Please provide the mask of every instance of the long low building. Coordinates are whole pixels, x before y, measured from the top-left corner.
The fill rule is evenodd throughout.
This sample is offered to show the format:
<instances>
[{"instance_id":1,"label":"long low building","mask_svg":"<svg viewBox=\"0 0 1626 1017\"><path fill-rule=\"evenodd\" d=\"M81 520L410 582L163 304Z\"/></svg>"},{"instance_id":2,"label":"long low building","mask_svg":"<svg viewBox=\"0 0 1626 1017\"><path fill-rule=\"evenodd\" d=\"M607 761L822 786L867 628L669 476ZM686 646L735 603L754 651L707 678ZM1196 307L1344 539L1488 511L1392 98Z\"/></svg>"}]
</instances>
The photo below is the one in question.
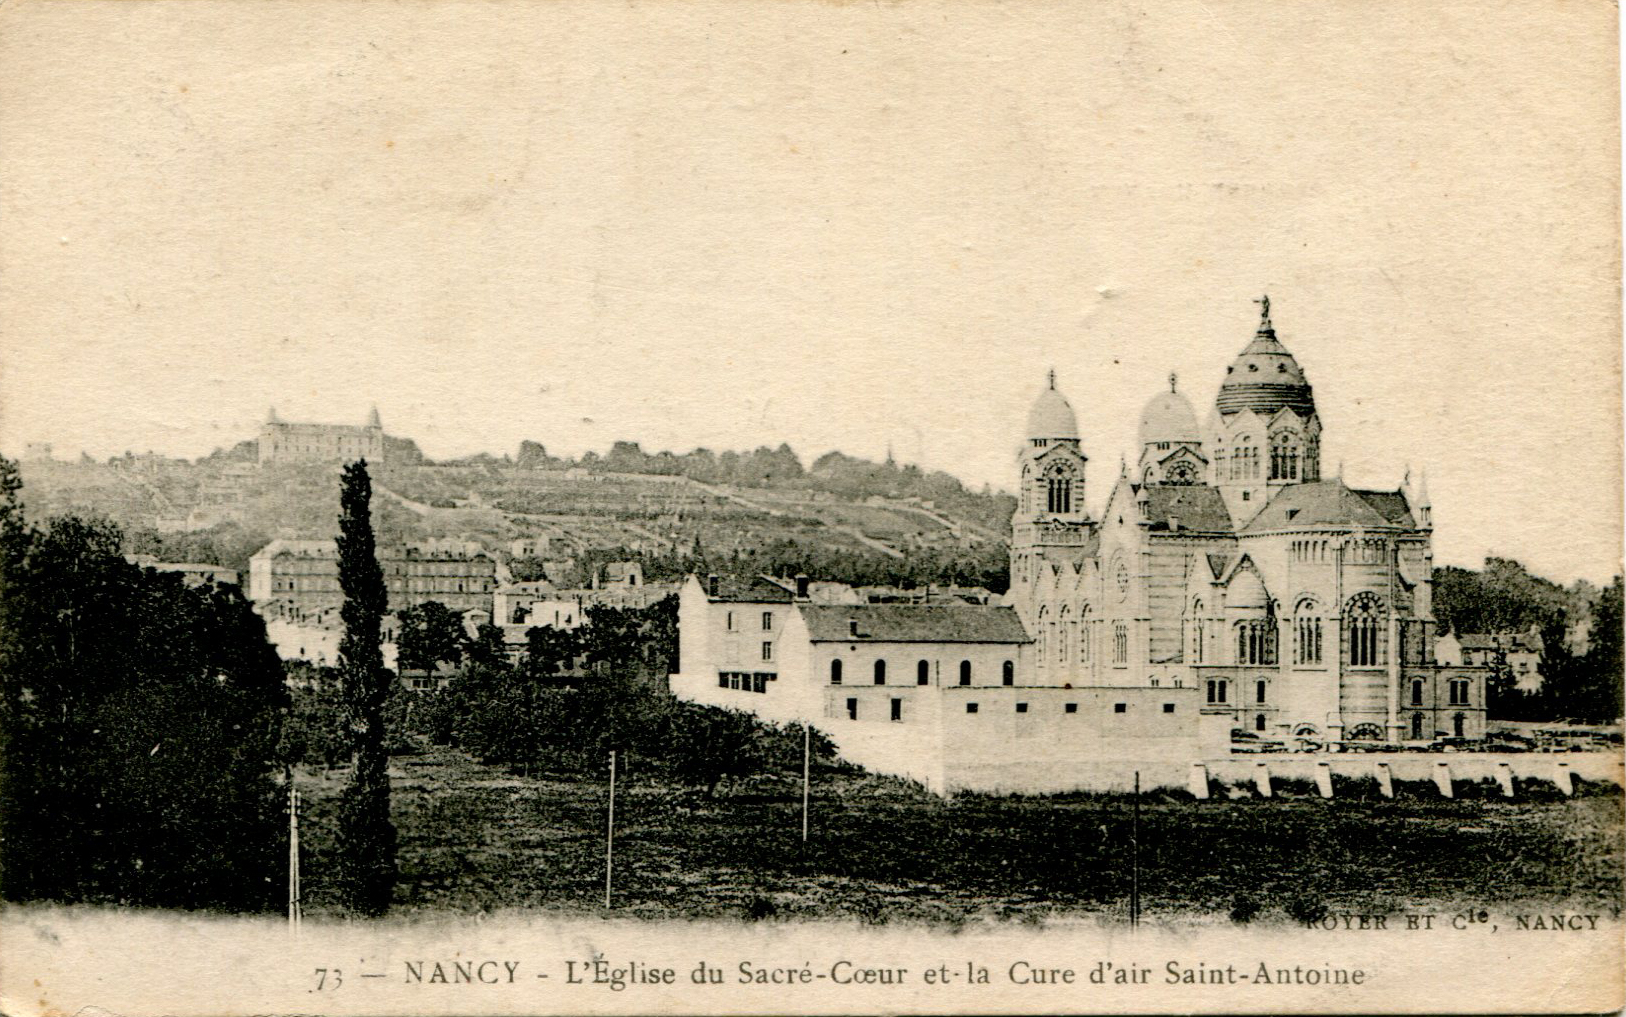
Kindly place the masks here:
<instances>
[{"instance_id":1,"label":"long low building","mask_svg":"<svg viewBox=\"0 0 1626 1017\"><path fill-rule=\"evenodd\" d=\"M473 541L435 541L378 549L377 556L384 575L391 611L433 600L455 610L476 609L491 611L496 581L496 560ZM332 540L275 539L250 558L248 598L257 604L284 600L297 611L310 612L342 604L336 543Z\"/></svg>"},{"instance_id":2,"label":"long low building","mask_svg":"<svg viewBox=\"0 0 1626 1017\"><path fill-rule=\"evenodd\" d=\"M971 604L816 604L792 584L764 576L747 583L691 577L679 593L679 670L669 678L673 692L686 700L745 711L775 722L808 722L833 738L843 758L873 770L910 778L939 793L966 790L1040 792L1110 785L1139 766L1159 767L1226 751L1229 721L1202 718L1197 688L1079 687L1057 682L1031 666L1032 642L1014 608Z\"/></svg>"}]
</instances>

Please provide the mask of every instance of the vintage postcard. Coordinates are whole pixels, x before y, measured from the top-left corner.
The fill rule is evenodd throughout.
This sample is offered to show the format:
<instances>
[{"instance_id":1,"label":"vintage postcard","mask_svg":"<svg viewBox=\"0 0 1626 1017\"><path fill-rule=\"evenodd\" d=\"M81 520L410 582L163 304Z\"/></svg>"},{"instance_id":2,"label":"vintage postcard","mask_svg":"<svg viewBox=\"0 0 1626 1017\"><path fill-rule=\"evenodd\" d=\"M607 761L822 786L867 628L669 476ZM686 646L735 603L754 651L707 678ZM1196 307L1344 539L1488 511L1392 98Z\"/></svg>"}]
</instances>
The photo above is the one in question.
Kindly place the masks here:
<instances>
[{"instance_id":1,"label":"vintage postcard","mask_svg":"<svg viewBox=\"0 0 1626 1017\"><path fill-rule=\"evenodd\" d=\"M0 1003L4 1014L1219 1013L1600 1012L1623 1006L1621 137L1617 6L1600 0L1455 3L913 0L10 2L0 5Z\"/></svg>"}]
</instances>

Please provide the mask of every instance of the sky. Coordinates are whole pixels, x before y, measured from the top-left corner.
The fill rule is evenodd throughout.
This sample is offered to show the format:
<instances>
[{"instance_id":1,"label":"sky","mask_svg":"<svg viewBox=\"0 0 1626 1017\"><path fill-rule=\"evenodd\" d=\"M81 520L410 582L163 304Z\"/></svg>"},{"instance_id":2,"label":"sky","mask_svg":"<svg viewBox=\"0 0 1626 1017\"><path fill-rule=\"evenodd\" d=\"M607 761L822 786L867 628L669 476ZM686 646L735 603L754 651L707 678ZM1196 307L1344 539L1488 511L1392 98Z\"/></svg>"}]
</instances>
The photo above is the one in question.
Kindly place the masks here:
<instances>
[{"instance_id":1,"label":"sky","mask_svg":"<svg viewBox=\"0 0 1626 1017\"><path fill-rule=\"evenodd\" d=\"M0 447L46 440L60 457L146 450L191 458L254 436L271 405L283 419L360 423L376 404L389 433L414 438L430 457L510 452L526 437L570 456L628 438L652 451L790 444L807 462L831 449L910 462L1009 490L1025 415L1051 367L1078 414L1096 506L1135 444L1139 411L1171 373L1205 418L1227 364L1248 342L1268 291L1278 333L1313 383L1323 428L1323 469L1356 486L1395 488L1408 468L1428 474L1436 563L1477 566L1489 553L1517 558L1553 579L1605 581L1620 568L1622 528L1618 68L1611 5L1295 3L1038 4L993 2L353 3L7 4L0 13Z\"/></svg>"}]
</instances>

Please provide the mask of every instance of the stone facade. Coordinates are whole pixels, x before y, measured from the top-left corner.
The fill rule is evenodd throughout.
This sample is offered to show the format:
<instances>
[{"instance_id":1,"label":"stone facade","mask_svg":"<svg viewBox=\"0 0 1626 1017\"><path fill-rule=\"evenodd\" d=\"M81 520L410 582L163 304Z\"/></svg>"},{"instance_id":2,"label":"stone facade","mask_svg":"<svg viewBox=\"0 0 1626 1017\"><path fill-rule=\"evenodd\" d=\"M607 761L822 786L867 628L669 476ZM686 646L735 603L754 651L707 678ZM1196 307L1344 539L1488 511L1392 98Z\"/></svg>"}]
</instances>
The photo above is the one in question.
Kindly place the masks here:
<instances>
[{"instance_id":1,"label":"stone facade","mask_svg":"<svg viewBox=\"0 0 1626 1017\"><path fill-rule=\"evenodd\" d=\"M269 413L258 441L258 458L261 463L282 462L347 462L364 459L372 464L384 461L385 451L384 434L377 408L372 409L367 424L359 426L332 424L286 422L279 419L274 407Z\"/></svg>"},{"instance_id":2,"label":"stone facade","mask_svg":"<svg viewBox=\"0 0 1626 1017\"><path fill-rule=\"evenodd\" d=\"M1206 712L1248 732L1307 748L1356 741L1395 743L1446 736L1481 737L1484 730L1484 668L1437 663L1431 608L1431 510L1422 478L1394 490L1360 490L1323 475L1320 461L1321 427L1306 375L1274 332L1267 298L1257 333L1229 368L1205 429L1174 382L1149 402L1140 421L1138 465L1120 467L1098 519L1085 509L1085 451L1070 408L1051 380L1030 414L1029 438L1018 459L1022 480L1011 551L1011 600L1034 638L1036 671L1055 684L1196 688Z\"/></svg>"},{"instance_id":3,"label":"stone facade","mask_svg":"<svg viewBox=\"0 0 1626 1017\"><path fill-rule=\"evenodd\" d=\"M457 541L437 541L414 545L379 548L378 558L384 574L391 611L428 601L437 601L454 610L491 610L496 582L496 560L476 544ZM343 598L339 585L337 548L332 540L278 540L257 551L250 559L248 598L258 604L282 602L294 618L341 605Z\"/></svg>"}]
</instances>

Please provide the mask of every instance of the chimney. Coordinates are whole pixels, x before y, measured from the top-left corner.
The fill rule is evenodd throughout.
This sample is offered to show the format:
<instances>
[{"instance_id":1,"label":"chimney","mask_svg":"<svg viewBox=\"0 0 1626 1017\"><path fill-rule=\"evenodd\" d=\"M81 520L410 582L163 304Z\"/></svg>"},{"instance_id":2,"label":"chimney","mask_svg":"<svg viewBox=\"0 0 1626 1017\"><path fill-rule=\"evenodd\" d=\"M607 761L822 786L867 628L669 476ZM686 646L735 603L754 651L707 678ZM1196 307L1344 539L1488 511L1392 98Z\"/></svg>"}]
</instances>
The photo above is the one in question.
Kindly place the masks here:
<instances>
[{"instance_id":1,"label":"chimney","mask_svg":"<svg viewBox=\"0 0 1626 1017\"><path fill-rule=\"evenodd\" d=\"M849 636L856 637L859 635L858 622L857 618L849 618Z\"/></svg>"},{"instance_id":2,"label":"chimney","mask_svg":"<svg viewBox=\"0 0 1626 1017\"><path fill-rule=\"evenodd\" d=\"M804 574L799 574L795 576L795 597L800 600L805 600L809 598L810 578Z\"/></svg>"},{"instance_id":3,"label":"chimney","mask_svg":"<svg viewBox=\"0 0 1626 1017\"><path fill-rule=\"evenodd\" d=\"M1180 522L1178 516L1172 515L1168 517L1168 528L1170 532L1177 532L1180 528Z\"/></svg>"},{"instance_id":4,"label":"chimney","mask_svg":"<svg viewBox=\"0 0 1626 1017\"><path fill-rule=\"evenodd\" d=\"M713 573L708 575L706 587L708 595L714 598L718 596L720 591L720 580L717 574Z\"/></svg>"}]
</instances>

